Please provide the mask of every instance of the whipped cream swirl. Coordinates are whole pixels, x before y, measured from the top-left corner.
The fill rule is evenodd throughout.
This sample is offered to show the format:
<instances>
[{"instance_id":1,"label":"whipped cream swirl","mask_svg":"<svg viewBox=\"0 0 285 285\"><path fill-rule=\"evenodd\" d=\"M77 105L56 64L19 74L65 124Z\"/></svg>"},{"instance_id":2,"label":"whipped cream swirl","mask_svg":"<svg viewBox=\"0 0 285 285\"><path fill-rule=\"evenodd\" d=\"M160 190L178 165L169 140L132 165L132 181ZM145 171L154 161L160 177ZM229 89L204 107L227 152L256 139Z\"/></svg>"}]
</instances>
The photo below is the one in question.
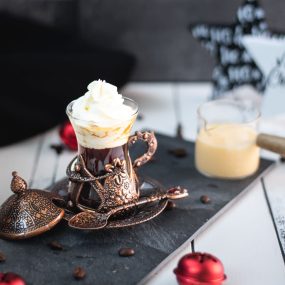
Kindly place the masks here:
<instances>
[{"instance_id":1,"label":"whipped cream swirl","mask_svg":"<svg viewBox=\"0 0 285 285\"><path fill-rule=\"evenodd\" d=\"M75 118L86 121L95 123L97 125L103 126L107 126L111 125L115 122L127 120L134 114L136 110L133 110L131 107L124 104L124 99L121 94L118 93L117 88L118 87L101 80L90 82L87 88L88 90L85 95L79 98L74 102L72 110L72 114Z\"/></svg>"},{"instance_id":2,"label":"whipped cream swirl","mask_svg":"<svg viewBox=\"0 0 285 285\"><path fill-rule=\"evenodd\" d=\"M97 80L99 81L94 81L88 85L88 90L85 95L72 102L72 111L68 109L67 113L75 131L78 143L82 146L89 148L101 149L117 147L127 143L131 129L136 119L137 107L135 103L133 103L133 107L129 106L124 102L124 98L117 92L117 87L105 82L105 81Z\"/></svg>"}]
</instances>

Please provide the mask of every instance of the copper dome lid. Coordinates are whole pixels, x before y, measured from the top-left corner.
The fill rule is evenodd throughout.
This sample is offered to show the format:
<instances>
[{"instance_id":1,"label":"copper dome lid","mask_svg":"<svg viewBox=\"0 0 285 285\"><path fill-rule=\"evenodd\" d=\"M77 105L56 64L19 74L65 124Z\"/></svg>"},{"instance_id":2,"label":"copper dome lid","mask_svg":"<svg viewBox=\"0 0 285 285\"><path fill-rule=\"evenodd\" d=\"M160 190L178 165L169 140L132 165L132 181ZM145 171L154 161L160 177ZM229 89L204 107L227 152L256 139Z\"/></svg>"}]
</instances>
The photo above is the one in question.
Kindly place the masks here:
<instances>
[{"instance_id":1,"label":"copper dome lid","mask_svg":"<svg viewBox=\"0 0 285 285\"><path fill-rule=\"evenodd\" d=\"M54 227L64 216L64 210L56 206L52 201L59 198L54 194L45 191L33 189L28 189L26 181L22 178L15 171L12 173L13 177L11 184L11 190L15 193L4 202L0 208L0 237L10 239L23 239L35 236L45 232Z\"/></svg>"}]
</instances>

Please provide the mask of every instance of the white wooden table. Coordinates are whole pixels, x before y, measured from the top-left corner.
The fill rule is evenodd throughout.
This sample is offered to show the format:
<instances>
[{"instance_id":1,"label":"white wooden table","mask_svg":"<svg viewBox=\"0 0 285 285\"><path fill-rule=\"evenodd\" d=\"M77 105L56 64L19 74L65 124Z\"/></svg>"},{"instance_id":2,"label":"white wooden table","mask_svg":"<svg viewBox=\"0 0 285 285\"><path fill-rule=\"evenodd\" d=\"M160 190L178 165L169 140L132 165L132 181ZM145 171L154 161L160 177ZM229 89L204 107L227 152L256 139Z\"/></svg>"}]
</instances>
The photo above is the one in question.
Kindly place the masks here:
<instances>
[{"instance_id":1,"label":"white wooden table","mask_svg":"<svg viewBox=\"0 0 285 285\"><path fill-rule=\"evenodd\" d=\"M283 260L275 231L264 195L262 186L259 181L255 186L214 223L198 236L194 242L196 251L209 252L220 258L223 262L228 279L224 284L229 285L266 285L270 284L275 285L285 284L285 269ZM121 91L125 96L135 99L139 104L143 119L136 122L134 129L151 129L174 137L178 121L182 124L185 138L191 140L195 139L196 133L196 109L202 102L206 101L211 92L211 85L207 83L130 83ZM49 186L53 182L65 176L65 170L68 163L76 153L65 150L59 157L49 146L59 142L58 129L55 128L47 132L25 141L6 147L0 148L0 181L1 185L0 198L1 203L11 194L10 190L11 172L15 170L30 182L30 186L42 188ZM185 254L191 252L190 239L166 259L149 275L140 284L177 284L173 272L179 259ZM285 164L278 164L265 178L266 185L270 188L284 185L284 196L285 194ZM285 112L283 116L262 120L261 129L265 131L285 136ZM274 159L278 157L264 151L263 155Z\"/></svg>"}]
</instances>

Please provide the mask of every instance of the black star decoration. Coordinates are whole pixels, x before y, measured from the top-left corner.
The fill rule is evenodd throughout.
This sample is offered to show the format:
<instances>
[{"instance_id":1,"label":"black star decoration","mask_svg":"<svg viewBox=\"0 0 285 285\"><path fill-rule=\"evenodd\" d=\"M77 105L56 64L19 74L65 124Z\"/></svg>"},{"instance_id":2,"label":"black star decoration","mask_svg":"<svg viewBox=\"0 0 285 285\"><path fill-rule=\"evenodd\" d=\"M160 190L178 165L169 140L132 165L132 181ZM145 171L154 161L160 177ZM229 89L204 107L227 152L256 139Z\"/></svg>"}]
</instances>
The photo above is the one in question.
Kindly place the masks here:
<instances>
[{"instance_id":1,"label":"black star decoration","mask_svg":"<svg viewBox=\"0 0 285 285\"><path fill-rule=\"evenodd\" d=\"M268 26L265 20L265 13L256 0L246 0L238 9L235 23L230 25L213 25L203 24L191 25L190 28L194 37L199 40L206 49L210 51L212 55L216 57L217 61L212 74L213 86L213 98L215 98L226 92L242 85L249 84L256 88L258 91L263 92L265 87L265 81L264 76L242 44L241 39L243 35L270 35Z\"/></svg>"}]
</instances>

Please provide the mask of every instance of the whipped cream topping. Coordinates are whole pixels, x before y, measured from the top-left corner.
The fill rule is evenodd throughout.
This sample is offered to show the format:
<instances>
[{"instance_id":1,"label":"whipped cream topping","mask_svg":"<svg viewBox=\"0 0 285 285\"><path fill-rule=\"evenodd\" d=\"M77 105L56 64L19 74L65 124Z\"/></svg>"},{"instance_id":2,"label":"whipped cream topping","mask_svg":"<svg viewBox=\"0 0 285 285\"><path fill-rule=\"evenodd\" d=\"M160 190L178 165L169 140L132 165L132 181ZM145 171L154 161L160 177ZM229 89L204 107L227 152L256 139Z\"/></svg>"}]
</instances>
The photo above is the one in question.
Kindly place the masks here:
<instances>
[{"instance_id":1,"label":"whipped cream topping","mask_svg":"<svg viewBox=\"0 0 285 285\"><path fill-rule=\"evenodd\" d=\"M131 107L124 104L124 99L121 94L118 93L117 87L102 80L98 80L90 83L87 88L88 90L85 95L75 100L72 109L72 116L77 119L95 123L101 126L110 126L115 122L127 120L134 114L136 110L133 110Z\"/></svg>"},{"instance_id":2,"label":"whipped cream topping","mask_svg":"<svg viewBox=\"0 0 285 285\"><path fill-rule=\"evenodd\" d=\"M117 92L117 87L105 82L105 81L98 80L91 82L88 86L88 91L81 97L74 101L71 106L72 110L68 108L67 113L75 131L78 143L82 146L89 148L99 149L112 148L127 143L131 129L135 121L137 109L135 102L132 107L127 105L124 101L125 99Z\"/></svg>"}]
</instances>

